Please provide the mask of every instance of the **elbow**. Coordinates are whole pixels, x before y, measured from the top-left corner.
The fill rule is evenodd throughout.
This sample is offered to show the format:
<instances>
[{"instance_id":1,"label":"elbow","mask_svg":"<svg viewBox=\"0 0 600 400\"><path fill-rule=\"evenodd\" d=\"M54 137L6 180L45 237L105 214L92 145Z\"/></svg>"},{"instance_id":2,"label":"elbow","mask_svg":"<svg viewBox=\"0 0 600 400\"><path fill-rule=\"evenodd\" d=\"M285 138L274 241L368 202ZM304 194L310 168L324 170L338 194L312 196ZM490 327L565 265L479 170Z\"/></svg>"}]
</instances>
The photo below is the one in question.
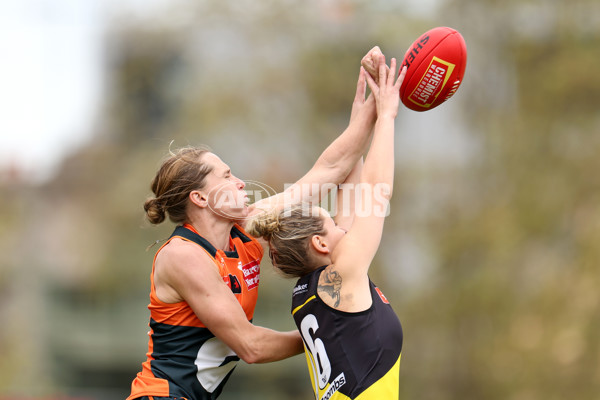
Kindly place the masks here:
<instances>
[{"instance_id":1,"label":"elbow","mask_svg":"<svg viewBox=\"0 0 600 400\"><path fill-rule=\"evenodd\" d=\"M393 186L389 185L386 185L384 189L382 191L382 196L385 201L390 202L393 194Z\"/></svg>"},{"instance_id":2,"label":"elbow","mask_svg":"<svg viewBox=\"0 0 600 400\"><path fill-rule=\"evenodd\" d=\"M239 355L239 356L244 362L248 364L252 364L259 363L259 359L257 357L250 355Z\"/></svg>"},{"instance_id":3,"label":"elbow","mask_svg":"<svg viewBox=\"0 0 600 400\"><path fill-rule=\"evenodd\" d=\"M254 364L259 362L259 355L252 351L248 350L244 350L244 351L238 353L238 357L248 364Z\"/></svg>"},{"instance_id":4,"label":"elbow","mask_svg":"<svg viewBox=\"0 0 600 400\"><path fill-rule=\"evenodd\" d=\"M375 199L384 202L388 202L391 200L393 193L393 185L389 183L380 182L373 185L374 190L373 194Z\"/></svg>"},{"instance_id":5,"label":"elbow","mask_svg":"<svg viewBox=\"0 0 600 400\"><path fill-rule=\"evenodd\" d=\"M256 364L263 363L271 361L264 356L264 355L257 351L248 351L238 355L245 363L250 364Z\"/></svg>"},{"instance_id":6,"label":"elbow","mask_svg":"<svg viewBox=\"0 0 600 400\"><path fill-rule=\"evenodd\" d=\"M243 324L245 329L237 331L229 344L229 346L241 360L248 364L264 363L269 361L271 343L269 343L268 339L265 335L266 328L258 327L248 322Z\"/></svg>"},{"instance_id":7,"label":"elbow","mask_svg":"<svg viewBox=\"0 0 600 400\"><path fill-rule=\"evenodd\" d=\"M389 211L390 203L392 196L393 191L391 185L384 185L380 186L375 184L375 192L373 198L373 202L372 206L374 215L380 216L384 217L388 215Z\"/></svg>"},{"instance_id":8,"label":"elbow","mask_svg":"<svg viewBox=\"0 0 600 400\"><path fill-rule=\"evenodd\" d=\"M255 341L254 343L248 342L237 354L245 363L250 364L263 363L268 361L265 356L264 352L261 351L260 346L257 346Z\"/></svg>"},{"instance_id":9,"label":"elbow","mask_svg":"<svg viewBox=\"0 0 600 400\"><path fill-rule=\"evenodd\" d=\"M342 183L351 172L358 158L358 154L355 156L351 154L337 154L336 156L330 158L322 156L319 158L315 164L314 169L319 172L324 176L328 177L327 182L337 185Z\"/></svg>"}]
</instances>

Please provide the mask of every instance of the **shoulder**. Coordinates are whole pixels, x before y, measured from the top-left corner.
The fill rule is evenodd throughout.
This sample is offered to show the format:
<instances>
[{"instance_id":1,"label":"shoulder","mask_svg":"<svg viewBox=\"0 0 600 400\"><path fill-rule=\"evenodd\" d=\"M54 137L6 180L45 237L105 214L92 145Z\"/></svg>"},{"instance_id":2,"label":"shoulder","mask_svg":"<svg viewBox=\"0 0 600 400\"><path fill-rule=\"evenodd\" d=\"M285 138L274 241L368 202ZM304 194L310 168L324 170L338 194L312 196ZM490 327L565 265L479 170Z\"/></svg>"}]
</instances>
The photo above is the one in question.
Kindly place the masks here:
<instances>
[{"instance_id":1,"label":"shoulder","mask_svg":"<svg viewBox=\"0 0 600 400\"><path fill-rule=\"evenodd\" d=\"M334 264L331 264L321 271L318 280L317 292L322 301L331 307L336 308L340 305L342 284L343 280L342 277Z\"/></svg>"},{"instance_id":2,"label":"shoulder","mask_svg":"<svg viewBox=\"0 0 600 400\"><path fill-rule=\"evenodd\" d=\"M368 309L371 305L370 281L367 275L361 276L356 276L350 275L351 279L348 278L348 274L343 274L335 264L331 264L324 269L320 275L318 281L317 293L323 302L334 309L347 312L359 312Z\"/></svg>"},{"instance_id":3,"label":"shoulder","mask_svg":"<svg viewBox=\"0 0 600 400\"><path fill-rule=\"evenodd\" d=\"M187 275L195 269L212 269L217 270L217 266L211 256L199 246L189 241L175 237L157 253L155 264L157 270L165 270L166 275L176 275L180 274Z\"/></svg>"}]
</instances>

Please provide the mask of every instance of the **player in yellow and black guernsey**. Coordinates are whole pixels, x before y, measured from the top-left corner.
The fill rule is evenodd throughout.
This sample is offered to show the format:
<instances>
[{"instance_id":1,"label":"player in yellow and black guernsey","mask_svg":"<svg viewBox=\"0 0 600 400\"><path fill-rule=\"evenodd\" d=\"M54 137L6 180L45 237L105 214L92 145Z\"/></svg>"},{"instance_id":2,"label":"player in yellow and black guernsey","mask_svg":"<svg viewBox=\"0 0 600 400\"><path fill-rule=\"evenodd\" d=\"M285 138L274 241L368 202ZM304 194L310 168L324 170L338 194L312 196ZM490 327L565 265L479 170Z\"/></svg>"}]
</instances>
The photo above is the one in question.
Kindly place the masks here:
<instances>
[{"instance_id":1,"label":"player in yellow and black guernsey","mask_svg":"<svg viewBox=\"0 0 600 400\"><path fill-rule=\"evenodd\" d=\"M381 240L384 223L392 193L394 165L394 127L399 105L399 89L406 73L404 67L396 80L396 60L392 59L388 68L382 54L378 56L373 56L371 66L377 65L378 83L362 69L361 71L372 92L365 105L374 98L377 114L371 146L364 162L358 161L344 183L338 189L335 220L325 210L312 204L292 204L282 210L258 216L248 225L248 233L268 240L273 266L287 276L300 278L294 288L292 300L292 314L302 338L309 371L316 400L391 400L399 398L399 373L403 336L402 328L399 320L385 296L369 279L368 272Z\"/></svg>"},{"instance_id":2,"label":"player in yellow and black guernsey","mask_svg":"<svg viewBox=\"0 0 600 400\"><path fill-rule=\"evenodd\" d=\"M334 309L323 302L317 293L319 278L325 266L300 279L294 289L292 301L292 314L304 340L306 357L316 399L321 400L356 399L389 399L398 398L399 384L399 370L403 335L400 322L388 301L378 288L369 280L372 302L371 308L361 312L346 312Z\"/></svg>"}]
</instances>

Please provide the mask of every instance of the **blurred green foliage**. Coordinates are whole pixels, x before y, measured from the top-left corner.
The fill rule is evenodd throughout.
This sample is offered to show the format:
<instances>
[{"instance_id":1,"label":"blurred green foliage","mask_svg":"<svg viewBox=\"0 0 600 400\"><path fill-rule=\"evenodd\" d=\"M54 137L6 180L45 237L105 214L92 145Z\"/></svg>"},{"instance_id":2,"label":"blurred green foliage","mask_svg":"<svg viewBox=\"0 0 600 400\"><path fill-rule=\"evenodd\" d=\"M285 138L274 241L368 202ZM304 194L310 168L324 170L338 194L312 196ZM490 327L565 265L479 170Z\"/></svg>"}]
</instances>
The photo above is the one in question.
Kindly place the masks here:
<instances>
[{"instance_id":1,"label":"blurred green foliage","mask_svg":"<svg viewBox=\"0 0 600 400\"><path fill-rule=\"evenodd\" d=\"M399 115L398 186L381 249L370 273L392 302L406 329L401 372L402 399L593 400L600 394L600 181L594 172L600 170L600 78L595 69L600 44L599 5L588 0L509 2L454 0L439 3L425 14L414 3L341 1L294 4L287 2L189 2L171 6L160 24L120 20L107 40L108 97L93 140L66 159L56 177L40 186L9 180L0 185L1 222L0 315L10 324L0 331L0 394L29 396L72 395L93 399L124 398L145 356L150 265L156 246L146 252L147 246L168 236L173 226L150 227L143 219L142 205L157 167L169 148L206 143L242 178L258 180L280 190L308 170L322 150L347 124L361 56L377 43L389 57L401 58L405 49L422 31L442 24L461 30L470 52L465 81L455 97L441 108L418 115L405 109ZM309 399L312 393L302 355L276 364L239 366L221 398L226 399ZM255 323L278 329L294 329L289 312L291 282L278 277L265 259ZM417 152L424 137L434 149L442 138L448 146L438 153ZM169 23L169 14L186 17Z\"/></svg>"}]
</instances>

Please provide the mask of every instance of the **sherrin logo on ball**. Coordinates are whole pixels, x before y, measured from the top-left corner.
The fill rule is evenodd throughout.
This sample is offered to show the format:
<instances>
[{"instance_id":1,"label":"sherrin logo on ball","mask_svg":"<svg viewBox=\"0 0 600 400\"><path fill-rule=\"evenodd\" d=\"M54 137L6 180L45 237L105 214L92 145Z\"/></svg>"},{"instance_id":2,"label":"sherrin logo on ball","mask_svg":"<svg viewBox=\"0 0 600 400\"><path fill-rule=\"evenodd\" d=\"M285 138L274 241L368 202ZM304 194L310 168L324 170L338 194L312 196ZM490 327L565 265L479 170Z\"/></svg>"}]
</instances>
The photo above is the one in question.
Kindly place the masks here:
<instances>
[{"instance_id":1,"label":"sherrin logo on ball","mask_svg":"<svg viewBox=\"0 0 600 400\"><path fill-rule=\"evenodd\" d=\"M467 54L465 41L460 33L452 28L444 27L437 27L426 32L422 35L407 49L401 66L407 66L407 73L400 89L401 101L406 107L415 111L426 111L435 108L450 98L458 89L462 81L466 65Z\"/></svg>"}]
</instances>

